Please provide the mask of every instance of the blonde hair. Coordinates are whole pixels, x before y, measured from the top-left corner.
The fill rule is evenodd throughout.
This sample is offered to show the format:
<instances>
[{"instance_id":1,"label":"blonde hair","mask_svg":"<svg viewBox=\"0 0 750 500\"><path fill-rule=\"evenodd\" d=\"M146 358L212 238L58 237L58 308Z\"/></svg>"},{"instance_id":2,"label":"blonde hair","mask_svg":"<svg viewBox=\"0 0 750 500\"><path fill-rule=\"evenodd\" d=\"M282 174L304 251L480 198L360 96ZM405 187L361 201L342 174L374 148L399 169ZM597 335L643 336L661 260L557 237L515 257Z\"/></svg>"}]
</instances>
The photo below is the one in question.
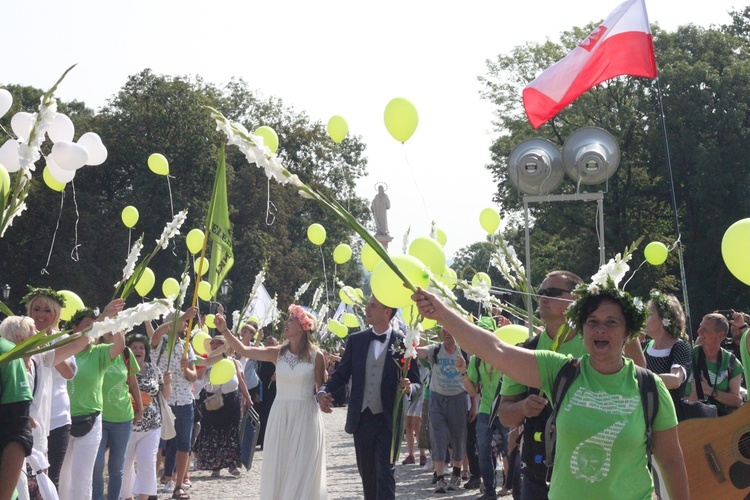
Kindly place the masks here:
<instances>
[{"instance_id":1,"label":"blonde hair","mask_svg":"<svg viewBox=\"0 0 750 500\"><path fill-rule=\"evenodd\" d=\"M36 333L35 323L33 319L27 316L12 316L8 317L0 323L0 337L1 337L17 345L32 336Z\"/></svg>"},{"instance_id":2,"label":"blonde hair","mask_svg":"<svg viewBox=\"0 0 750 500\"><path fill-rule=\"evenodd\" d=\"M37 295L27 302L27 315L31 315L32 308L38 301L42 305L50 308L55 316L50 327L52 329L58 329L61 316L62 306L55 300L45 295Z\"/></svg>"}]
</instances>

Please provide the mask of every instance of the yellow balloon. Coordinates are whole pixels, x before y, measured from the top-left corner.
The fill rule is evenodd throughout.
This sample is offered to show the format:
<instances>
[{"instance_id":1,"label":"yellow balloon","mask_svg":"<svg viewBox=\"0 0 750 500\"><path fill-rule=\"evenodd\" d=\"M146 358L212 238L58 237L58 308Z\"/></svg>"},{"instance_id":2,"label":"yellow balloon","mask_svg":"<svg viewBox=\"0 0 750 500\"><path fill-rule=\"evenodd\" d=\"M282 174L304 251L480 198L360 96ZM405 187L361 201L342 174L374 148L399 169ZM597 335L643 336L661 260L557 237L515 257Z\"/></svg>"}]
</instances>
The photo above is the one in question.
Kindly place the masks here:
<instances>
[{"instance_id":1,"label":"yellow balloon","mask_svg":"<svg viewBox=\"0 0 750 500\"><path fill-rule=\"evenodd\" d=\"M194 266L194 271L197 275L201 276L205 275L208 271L209 267L209 260L203 257L199 257L195 259Z\"/></svg>"},{"instance_id":2,"label":"yellow balloon","mask_svg":"<svg viewBox=\"0 0 750 500\"><path fill-rule=\"evenodd\" d=\"M666 260L668 255L668 249L665 244L660 242L655 241L648 244L644 249L644 256L647 261L651 264L655 266L663 264Z\"/></svg>"},{"instance_id":3,"label":"yellow balloon","mask_svg":"<svg viewBox=\"0 0 750 500\"><path fill-rule=\"evenodd\" d=\"M352 305L355 303L354 302L346 292L347 292L348 290L349 294L354 295L355 293L353 288L349 286L346 286L339 290L339 296L342 301L343 302L348 305Z\"/></svg>"},{"instance_id":4,"label":"yellow balloon","mask_svg":"<svg viewBox=\"0 0 750 500\"><path fill-rule=\"evenodd\" d=\"M349 261L352 255L352 251L351 247L347 244L340 244L334 249L333 256L334 261L338 264L343 264Z\"/></svg>"},{"instance_id":5,"label":"yellow balloon","mask_svg":"<svg viewBox=\"0 0 750 500\"><path fill-rule=\"evenodd\" d=\"M416 108L411 102L404 98L399 97L391 100L387 105L385 109L384 116L385 125L390 135L403 144L414 134L418 124L418 114Z\"/></svg>"},{"instance_id":6,"label":"yellow balloon","mask_svg":"<svg viewBox=\"0 0 750 500\"><path fill-rule=\"evenodd\" d=\"M309 226L307 230L307 235L310 242L318 246L322 245L326 239L326 230L321 224L315 223Z\"/></svg>"},{"instance_id":7,"label":"yellow balloon","mask_svg":"<svg viewBox=\"0 0 750 500\"><path fill-rule=\"evenodd\" d=\"M446 245L447 241L447 236L445 232L441 229L437 229L437 231L436 238L440 245L444 247Z\"/></svg>"},{"instance_id":8,"label":"yellow balloon","mask_svg":"<svg viewBox=\"0 0 750 500\"><path fill-rule=\"evenodd\" d=\"M426 265L435 274L442 274L445 268L445 255L442 247L438 241L429 237L418 237L413 240L410 245L408 251L409 255L416 257Z\"/></svg>"},{"instance_id":9,"label":"yellow balloon","mask_svg":"<svg viewBox=\"0 0 750 500\"><path fill-rule=\"evenodd\" d=\"M348 331L347 327L338 321L331 318L327 323L328 330L335 334L337 337L342 338L346 337Z\"/></svg>"},{"instance_id":10,"label":"yellow balloon","mask_svg":"<svg viewBox=\"0 0 750 500\"><path fill-rule=\"evenodd\" d=\"M451 289L455 289L457 279L457 275L455 271L450 267L446 267L442 275L436 276L436 279Z\"/></svg>"},{"instance_id":11,"label":"yellow balloon","mask_svg":"<svg viewBox=\"0 0 750 500\"><path fill-rule=\"evenodd\" d=\"M207 314L205 318L205 325L209 327L210 328L216 328L215 321L215 315L213 314Z\"/></svg>"},{"instance_id":12,"label":"yellow balloon","mask_svg":"<svg viewBox=\"0 0 750 500\"><path fill-rule=\"evenodd\" d=\"M343 324L349 328L359 328L360 326L359 321L355 315L351 313L345 313L342 318L342 320Z\"/></svg>"},{"instance_id":13,"label":"yellow balloon","mask_svg":"<svg viewBox=\"0 0 750 500\"><path fill-rule=\"evenodd\" d=\"M501 220L499 213L493 208L486 208L481 211L479 219L481 227L489 234L491 235L495 233L499 227Z\"/></svg>"},{"instance_id":14,"label":"yellow balloon","mask_svg":"<svg viewBox=\"0 0 750 500\"><path fill-rule=\"evenodd\" d=\"M165 297L174 296L176 297L179 293L179 283L175 278L171 278L171 277L164 280L162 284L162 292Z\"/></svg>"},{"instance_id":15,"label":"yellow balloon","mask_svg":"<svg viewBox=\"0 0 750 500\"><path fill-rule=\"evenodd\" d=\"M132 206L126 206L121 213L121 219L125 226L129 228L133 228L139 219L139 213L136 207Z\"/></svg>"},{"instance_id":16,"label":"yellow balloon","mask_svg":"<svg viewBox=\"0 0 750 500\"><path fill-rule=\"evenodd\" d=\"M370 278L371 289L377 300L388 307L395 308L407 307L414 303L411 299L412 291L404 286L400 277L383 261L375 267ZM429 272L420 260L410 255L399 254L390 256L392 261L404 275L414 286L426 289L429 283Z\"/></svg>"},{"instance_id":17,"label":"yellow balloon","mask_svg":"<svg viewBox=\"0 0 750 500\"><path fill-rule=\"evenodd\" d=\"M210 301L212 297L210 284L206 281L200 281L198 288L198 295L200 299L207 302Z\"/></svg>"},{"instance_id":18,"label":"yellow balloon","mask_svg":"<svg viewBox=\"0 0 750 500\"><path fill-rule=\"evenodd\" d=\"M65 304L62 309L61 314L61 319L68 322L77 311L85 307L83 301L76 293L68 290L60 290L58 293L63 296Z\"/></svg>"},{"instance_id":19,"label":"yellow balloon","mask_svg":"<svg viewBox=\"0 0 750 500\"><path fill-rule=\"evenodd\" d=\"M383 260L377 253L369 244L365 244L362 250L361 255L361 260L363 265L367 270L372 272L377 264Z\"/></svg>"},{"instance_id":20,"label":"yellow balloon","mask_svg":"<svg viewBox=\"0 0 750 500\"><path fill-rule=\"evenodd\" d=\"M8 172L2 164L0 164L0 202L4 202L8 195L10 191L11 182L10 177Z\"/></svg>"},{"instance_id":21,"label":"yellow balloon","mask_svg":"<svg viewBox=\"0 0 750 500\"><path fill-rule=\"evenodd\" d=\"M211 367L211 370L209 376L209 380L212 385L221 385L230 381L236 372L234 362L229 359L222 359Z\"/></svg>"},{"instance_id":22,"label":"yellow balloon","mask_svg":"<svg viewBox=\"0 0 750 500\"><path fill-rule=\"evenodd\" d=\"M62 192L65 188L65 184L57 181L51 173L48 167L45 166L43 173L43 180L46 185L51 189L55 191Z\"/></svg>"},{"instance_id":23,"label":"yellow balloon","mask_svg":"<svg viewBox=\"0 0 750 500\"><path fill-rule=\"evenodd\" d=\"M362 289L360 288L355 288L354 290L355 294L359 299L362 302L364 302L364 293Z\"/></svg>"},{"instance_id":24,"label":"yellow balloon","mask_svg":"<svg viewBox=\"0 0 750 500\"><path fill-rule=\"evenodd\" d=\"M141 297L145 297L152 289L155 283L155 277L154 273L150 268L146 267L143 272L141 276L135 286L135 290Z\"/></svg>"},{"instance_id":25,"label":"yellow balloon","mask_svg":"<svg viewBox=\"0 0 750 500\"><path fill-rule=\"evenodd\" d=\"M337 143L341 143L344 139L348 133L348 125L345 119L338 115L333 115L329 120L327 124L327 131L329 136L333 142Z\"/></svg>"},{"instance_id":26,"label":"yellow balloon","mask_svg":"<svg viewBox=\"0 0 750 500\"><path fill-rule=\"evenodd\" d=\"M734 223L727 229L722 239L721 249L724 262L731 273L739 280L750 286L750 259L748 255L750 247L750 218L745 218Z\"/></svg>"},{"instance_id":27,"label":"yellow balloon","mask_svg":"<svg viewBox=\"0 0 750 500\"><path fill-rule=\"evenodd\" d=\"M205 340L210 338L207 332L201 331L197 332L199 333L194 334L191 338L191 344L194 350L200 355L208 354L205 348Z\"/></svg>"},{"instance_id":28,"label":"yellow balloon","mask_svg":"<svg viewBox=\"0 0 750 500\"><path fill-rule=\"evenodd\" d=\"M186 245L190 253L194 255L198 253L202 250L204 239L204 234L202 230L195 228L188 232L186 239Z\"/></svg>"},{"instance_id":29,"label":"yellow balloon","mask_svg":"<svg viewBox=\"0 0 750 500\"><path fill-rule=\"evenodd\" d=\"M169 164L165 156L159 153L154 153L149 156L148 161L148 166L150 170L156 174L165 176L169 174Z\"/></svg>"},{"instance_id":30,"label":"yellow balloon","mask_svg":"<svg viewBox=\"0 0 750 500\"><path fill-rule=\"evenodd\" d=\"M509 344L515 345L519 343L523 342L529 338L529 329L521 325L506 325L498 329L493 333L501 340Z\"/></svg>"},{"instance_id":31,"label":"yellow balloon","mask_svg":"<svg viewBox=\"0 0 750 500\"><path fill-rule=\"evenodd\" d=\"M270 149L271 153L276 153L278 148L279 142L278 135L271 127L267 126L262 126L255 129L254 135L262 137L264 141L264 145Z\"/></svg>"},{"instance_id":32,"label":"yellow balloon","mask_svg":"<svg viewBox=\"0 0 750 500\"><path fill-rule=\"evenodd\" d=\"M487 287L491 287L492 284L491 279L488 274L483 272L478 272L480 273L475 274L473 278L472 279L472 285L477 286L481 281L481 283L485 283Z\"/></svg>"}]
</instances>

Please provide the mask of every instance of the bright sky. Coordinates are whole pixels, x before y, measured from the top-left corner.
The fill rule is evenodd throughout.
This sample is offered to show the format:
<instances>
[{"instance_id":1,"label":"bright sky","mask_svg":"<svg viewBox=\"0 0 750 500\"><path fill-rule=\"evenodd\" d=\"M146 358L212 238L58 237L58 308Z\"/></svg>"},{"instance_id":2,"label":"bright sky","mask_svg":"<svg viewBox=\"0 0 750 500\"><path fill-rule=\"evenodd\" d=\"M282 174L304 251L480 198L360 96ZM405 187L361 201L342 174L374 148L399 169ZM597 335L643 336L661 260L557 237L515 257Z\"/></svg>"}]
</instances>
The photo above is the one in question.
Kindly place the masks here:
<instances>
[{"instance_id":1,"label":"bright sky","mask_svg":"<svg viewBox=\"0 0 750 500\"><path fill-rule=\"evenodd\" d=\"M324 123L336 113L348 120L350 134L360 135L366 144L370 175L358 184L358 194L372 200L377 182L386 182L391 202L389 221L392 252L400 250L404 233L411 226L411 238L428 234L432 220L449 235L445 253L450 256L459 249L485 237L478 220L480 210L492 205L493 181L485 166L490 161L489 148L496 133L492 129L492 105L480 99L477 77L485 74L485 61L524 43L556 39L561 31L605 18L621 1L617 0L539 0L528 2L464 0L460 2L429 2L424 0L336 1L285 0L266 1L220 0L204 3L169 0L134 0L116 3L98 0L41 0L6 8L0 19L0 31L7 43L0 62L0 83L25 84L47 89L71 63L79 63L57 91L62 100L78 99L97 109L124 85L128 76L147 68L165 75L198 75L218 86L240 76L264 96L272 96ZM729 23L728 10L745 7L739 0L646 0L650 21L670 31L687 22L705 26ZM382 120L386 103L397 96L408 98L419 111L419 127L404 147L389 135Z\"/></svg>"}]
</instances>

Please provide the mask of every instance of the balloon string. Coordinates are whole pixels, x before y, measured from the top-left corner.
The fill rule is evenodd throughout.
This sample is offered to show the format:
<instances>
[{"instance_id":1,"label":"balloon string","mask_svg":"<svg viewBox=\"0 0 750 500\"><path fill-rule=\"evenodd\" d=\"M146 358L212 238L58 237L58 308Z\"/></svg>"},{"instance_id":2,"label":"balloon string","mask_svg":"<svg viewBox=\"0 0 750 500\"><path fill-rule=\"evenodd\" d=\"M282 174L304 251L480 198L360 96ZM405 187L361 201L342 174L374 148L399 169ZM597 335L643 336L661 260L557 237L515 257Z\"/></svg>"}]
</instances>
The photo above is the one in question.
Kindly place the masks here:
<instances>
[{"instance_id":1,"label":"balloon string","mask_svg":"<svg viewBox=\"0 0 750 500\"><path fill-rule=\"evenodd\" d=\"M131 246L131 240L132 232L132 228L128 228L128 242L127 255L128 257L130 252Z\"/></svg>"},{"instance_id":2,"label":"balloon string","mask_svg":"<svg viewBox=\"0 0 750 500\"><path fill-rule=\"evenodd\" d=\"M429 212L427 206L426 201L421 190L418 185L406 151L405 143L402 143L402 149L406 163L415 186L416 190L419 194L422 201L426 216L429 217Z\"/></svg>"},{"instance_id":3,"label":"balloon string","mask_svg":"<svg viewBox=\"0 0 750 500\"><path fill-rule=\"evenodd\" d=\"M78 227L80 216L77 204L76 194L74 181L71 181L73 201L75 210L76 216L74 227L74 246L71 252L70 257L74 262L78 262L80 259L78 252L78 248L82 245L78 243Z\"/></svg>"},{"instance_id":4,"label":"balloon string","mask_svg":"<svg viewBox=\"0 0 750 500\"><path fill-rule=\"evenodd\" d=\"M322 244L319 248L320 250L322 262L324 277L325 288L326 294L326 303L329 303L329 294L327 278L325 263L324 255L323 253Z\"/></svg>"},{"instance_id":5,"label":"balloon string","mask_svg":"<svg viewBox=\"0 0 750 500\"><path fill-rule=\"evenodd\" d=\"M174 219L174 213L173 198L171 189L170 176L168 175L165 177L167 178L168 190L170 202L170 207L171 211L172 219Z\"/></svg>"},{"instance_id":6,"label":"balloon string","mask_svg":"<svg viewBox=\"0 0 750 500\"><path fill-rule=\"evenodd\" d=\"M268 179L267 186L267 209L265 223L270 226L275 222L275 213L277 210L277 208L270 199L270 179Z\"/></svg>"},{"instance_id":7,"label":"balloon string","mask_svg":"<svg viewBox=\"0 0 750 500\"><path fill-rule=\"evenodd\" d=\"M40 274L45 275L49 275L47 268L49 265L51 259L51 255L53 250L55 241L61 218L64 204L65 194L65 188L61 193L61 197L60 210L57 221L55 229L53 235L47 260L45 267L41 270Z\"/></svg>"}]
</instances>

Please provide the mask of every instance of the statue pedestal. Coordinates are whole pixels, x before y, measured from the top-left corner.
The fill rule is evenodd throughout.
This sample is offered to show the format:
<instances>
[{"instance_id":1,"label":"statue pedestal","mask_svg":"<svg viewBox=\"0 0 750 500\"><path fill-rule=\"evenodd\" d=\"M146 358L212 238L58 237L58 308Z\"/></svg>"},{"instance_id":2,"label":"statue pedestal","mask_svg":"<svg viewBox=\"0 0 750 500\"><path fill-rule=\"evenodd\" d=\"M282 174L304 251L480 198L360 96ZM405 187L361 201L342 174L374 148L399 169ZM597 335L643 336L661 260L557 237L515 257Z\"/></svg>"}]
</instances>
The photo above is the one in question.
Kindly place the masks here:
<instances>
[{"instance_id":1,"label":"statue pedestal","mask_svg":"<svg viewBox=\"0 0 750 500\"><path fill-rule=\"evenodd\" d=\"M377 241L381 243L386 250L388 249L388 244L394 239L393 237L389 235L379 234L375 234L374 237Z\"/></svg>"}]
</instances>

